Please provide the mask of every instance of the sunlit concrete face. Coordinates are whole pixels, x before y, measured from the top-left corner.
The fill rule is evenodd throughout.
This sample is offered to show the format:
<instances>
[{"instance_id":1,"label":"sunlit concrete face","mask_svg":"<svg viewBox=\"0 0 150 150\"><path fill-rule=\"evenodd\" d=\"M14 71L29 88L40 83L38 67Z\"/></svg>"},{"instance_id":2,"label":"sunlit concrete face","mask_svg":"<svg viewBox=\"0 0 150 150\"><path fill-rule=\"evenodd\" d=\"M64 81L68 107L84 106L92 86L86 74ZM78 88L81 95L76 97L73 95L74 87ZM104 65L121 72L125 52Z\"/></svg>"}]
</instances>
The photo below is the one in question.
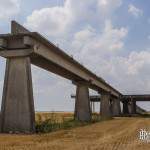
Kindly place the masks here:
<instances>
[{"instance_id":1,"label":"sunlit concrete face","mask_svg":"<svg viewBox=\"0 0 150 150\"><path fill-rule=\"evenodd\" d=\"M91 114L90 103L89 94L88 85L85 83L78 83L77 86L76 95L75 110L75 119L82 121L90 121L91 119Z\"/></svg>"},{"instance_id":2,"label":"sunlit concrete face","mask_svg":"<svg viewBox=\"0 0 150 150\"><path fill-rule=\"evenodd\" d=\"M34 132L35 130L35 122L34 105L33 98L32 85L30 60L29 57L14 57L16 58L11 58L7 61L5 78L3 96L2 102L1 117L1 131L4 132L17 132L15 131L24 132Z\"/></svg>"},{"instance_id":3,"label":"sunlit concrete face","mask_svg":"<svg viewBox=\"0 0 150 150\"><path fill-rule=\"evenodd\" d=\"M111 118L112 117L111 108L110 102L111 100L111 94L107 92L105 92L101 94L101 101L100 110L100 114L103 120L104 119Z\"/></svg>"}]
</instances>

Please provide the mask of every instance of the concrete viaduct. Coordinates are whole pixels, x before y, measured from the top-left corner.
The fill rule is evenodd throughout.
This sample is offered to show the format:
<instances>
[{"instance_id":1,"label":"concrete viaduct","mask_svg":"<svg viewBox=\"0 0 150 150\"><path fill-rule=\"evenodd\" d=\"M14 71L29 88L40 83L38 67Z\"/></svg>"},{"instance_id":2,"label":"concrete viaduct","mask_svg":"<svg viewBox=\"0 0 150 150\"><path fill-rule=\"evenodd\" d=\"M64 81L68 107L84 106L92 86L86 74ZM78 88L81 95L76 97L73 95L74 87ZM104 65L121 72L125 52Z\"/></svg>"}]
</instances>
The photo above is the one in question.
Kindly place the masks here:
<instances>
[{"instance_id":1,"label":"concrete viaduct","mask_svg":"<svg viewBox=\"0 0 150 150\"><path fill-rule=\"evenodd\" d=\"M119 116L120 112L120 98L122 95L121 93L106 82L101 78L97 76L64 52L59 48L50 42L38 33L29 31L15 21L12 21L11 26L11 34L0 34L0 56L6 58L6 67L4 84L3 91L1 110L1 117L0 124L1 132L5 133L14 132L24 132L35 133L35 115L33 93L32 82L31 67L31 63L46 70L54 73L70 80L76 85L76 91L75 114L75 119L82 121L87 121L91 120L91 114L89 94L89 88L97 91L101 96L101 112L102 118L107 118L112 116L110 109L110 99L113 104L113 109Z\"/></svg>"},{"instance_id":2,"label":"concrete viaduct","mask_svg":"<svg viewBox=\"0 0 150 150\"><path fill-rule=\"evenodd\" d=\"M110 108L112 116L129 115L134 115L138 113L145 113L145 110L142 109L136 105L136 102L139 101L150 101L150 95L146 95L147 94L143 95L124 95L120 96L119 101L122 102L123 106L122 112L121 113L120 103L117 104L119 105L118 108L120 109L114 108L117 106L114 102L113 99L110 99ZM93 111L95 111L95 107L94 103L97 102L101 102L101 96L99 95L90 95L91 109L93 108ZM76 98L76 95L71 95L71 98Z\"/></svg>"}]
</instances>

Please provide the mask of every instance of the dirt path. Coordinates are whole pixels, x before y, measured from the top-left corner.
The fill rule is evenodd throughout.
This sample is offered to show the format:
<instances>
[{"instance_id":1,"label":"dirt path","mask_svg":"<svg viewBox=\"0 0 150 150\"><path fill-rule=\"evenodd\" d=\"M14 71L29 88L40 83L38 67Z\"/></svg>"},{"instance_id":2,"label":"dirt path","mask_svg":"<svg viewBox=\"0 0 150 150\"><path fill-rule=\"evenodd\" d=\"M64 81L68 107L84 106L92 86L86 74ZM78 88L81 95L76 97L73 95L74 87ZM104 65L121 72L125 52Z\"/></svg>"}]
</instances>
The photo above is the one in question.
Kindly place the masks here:
<instances>
[{"instance_id":1,"label":"dirt path","mask_svg":"<svg viewBox=\"0 0 150 150\"><path fill-rule=\"evenodd\" d=\"M0 135L0 150L150 150L150 143L145 143L138 140L138 132L141 128L144 129L148 129L150 132L150 119L146 118L117 118L117 119L106 121L83 127L76 128L68 130L64 130L48 134L36 135L30 135L26 136L22 135Z\"/></svg>"}]
</instances>

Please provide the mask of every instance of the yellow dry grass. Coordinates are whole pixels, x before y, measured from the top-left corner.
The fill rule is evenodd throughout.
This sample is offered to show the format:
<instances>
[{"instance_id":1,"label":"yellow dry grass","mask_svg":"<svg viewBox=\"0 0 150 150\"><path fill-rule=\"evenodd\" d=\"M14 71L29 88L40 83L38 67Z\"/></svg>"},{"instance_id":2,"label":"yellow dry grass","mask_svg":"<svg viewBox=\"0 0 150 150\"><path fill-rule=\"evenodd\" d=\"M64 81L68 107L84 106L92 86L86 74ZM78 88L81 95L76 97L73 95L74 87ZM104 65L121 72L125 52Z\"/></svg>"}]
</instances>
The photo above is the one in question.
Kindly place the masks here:
<instances>
[{"instance_id":1,"label":"yellow dry grass","mask_svg":"<svg viewBox=\"0 0 150 150\"><path fill-rule=\"evenodd\" d=\"M80 127L68 130L63 130L47 134L29 135L16 135L0 134L0 150L149 150L150 148L150 143L145 143L138 140L138 132L141 128L150 129L150 119L146 118L115 118L117 119L106 121L105 121L82 127Z\"/></svg>"},{"instance_id":2,"label":"yellow dry grass","mask_svg":"<svg viewBox=\"0 0 150 150\"><path fill-rule=\"evenodd\" d=\"M59 122L60 123L64 121L65 120L69 119L73 119L73 113L69 112L37 112L35 116L36 123L37 122L44 121L50 119L55 120L55 122Z\"/></svg>"}]
</instances>

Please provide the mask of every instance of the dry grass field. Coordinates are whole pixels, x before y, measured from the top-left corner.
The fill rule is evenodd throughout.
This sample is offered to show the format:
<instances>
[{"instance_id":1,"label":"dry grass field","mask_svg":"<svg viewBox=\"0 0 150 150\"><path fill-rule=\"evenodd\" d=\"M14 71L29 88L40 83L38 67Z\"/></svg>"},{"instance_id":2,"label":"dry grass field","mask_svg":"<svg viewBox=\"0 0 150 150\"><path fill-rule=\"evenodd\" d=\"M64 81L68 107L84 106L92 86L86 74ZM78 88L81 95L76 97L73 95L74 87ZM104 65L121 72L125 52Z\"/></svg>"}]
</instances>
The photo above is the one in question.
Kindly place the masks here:
<instances>
[{"instance_id":1,"label":"dry grass field","mask_svg":"<svg viewBox=\"0 0 150 150\"><path fill-rule=\"evenodd\" d=\"M112 120L95 123L91 125L87 125L82 127L71 128L73 129L62 130L46 134L24 135L16 135L0 134L0 150L149 150L150 148L150 143L145 143L138 140L138 133L139 129L143 128L148 129L150 130L150 119L148 118L129 118L126 117L122 118L116 118ZM61 118L61 116L66 117L70 117L71 115L72 114L67 114L57 113L58 114L55 114ZM50 116L46 113L43 118L44 119ZM37 120L41 117L37 116L36 116L36 120Z\"/></svg>"},{"instance_id":2,"label":"dry grass field","mask_svg":"<svg viewBox=\"0 0 150 150\"><path fill-rule=\"evenodd\" d=\"M36 121L37 122L44 121L48 119L53 119L54 121L54 118L56 122L63 122L64 120L73 119L73 113L69 112L37 112L35 117Z\"/></svg>"}]
</instances>

